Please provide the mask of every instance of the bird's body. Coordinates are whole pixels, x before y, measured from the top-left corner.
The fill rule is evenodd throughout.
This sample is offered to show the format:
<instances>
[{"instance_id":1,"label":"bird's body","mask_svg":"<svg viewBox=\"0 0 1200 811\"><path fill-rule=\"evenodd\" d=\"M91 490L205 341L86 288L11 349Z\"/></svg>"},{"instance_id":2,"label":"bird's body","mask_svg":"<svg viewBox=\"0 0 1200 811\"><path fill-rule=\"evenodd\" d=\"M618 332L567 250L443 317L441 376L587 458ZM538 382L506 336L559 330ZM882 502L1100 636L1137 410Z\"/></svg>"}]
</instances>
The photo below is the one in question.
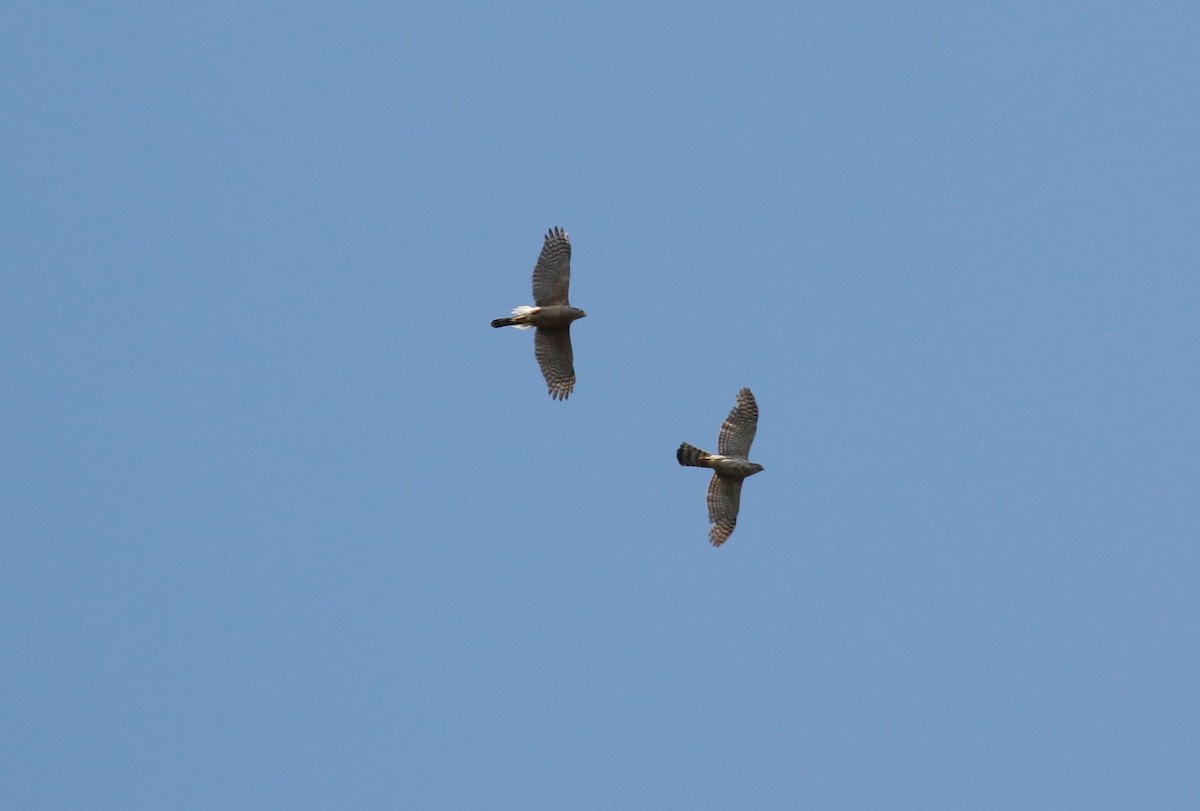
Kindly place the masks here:
<instances>
[{"instance_id":1,"label":"bird's body","mask_svg":"<svg viewBox=\"0 0 1200 811\"><path fill-rule=\"evenodd\" d=\"M493 327L515 326L519 329L527 329L531 327L569 327L570 323L586 315L582 310L568 305L553 305L542 307L531 307L526 304L513 309L513 317L496 319L491 322Z\"/></svg>"},{"instance_id":2,"label":"bird's body","mask_svg":"<svg viewBox=\"0 0 1200 811\"><path fill-rule=\"evenodd\" d=\"M493 320L490 325L495 328L513 326L519 329L536 328L535 341L535 354L552 398L559 400L566 399L573 391L576 379L573 364L573 350L570 337L570 326L573 321L586 316L584 310L569 305L570 262L571 250L569 235L558 227L550 229L545 239L544 245L533 273L532 284L535 306L523 305L513 309L512 316Z\"/></svg>"},{"instance_id":3,"label":"bird's body","mask_svg":"<svg viewBox=\"0 0 1200 811\"><path fill-rule=\"evenodd\" d=\"M759 408L750 389L744 388L738 393L737 404L723 423L718 441L718 454L712 454L687 443L681 443L677 451L677 460L680 465L713 469L714 473L708 488L707 505L711 527L709 537L713 546L719 546L729 538L735 528L740 506L740 496L743 482L746 478L763 470L762 465L748 460L748 454L756 432Z\"/></svg>"},{"instance_id":4,"label":"bird's body","mask_svg":"<svg viewBox=\"0 0 1200 811\"><path fill-rule=\"evenodd\" d=\"M763 470L762 466L745 459L708 453L687 443L682 443L677 453L677 460L684 466L704 467L712 469L715 473L736 478L745 478Z\"/></svg>"}]
</instances>

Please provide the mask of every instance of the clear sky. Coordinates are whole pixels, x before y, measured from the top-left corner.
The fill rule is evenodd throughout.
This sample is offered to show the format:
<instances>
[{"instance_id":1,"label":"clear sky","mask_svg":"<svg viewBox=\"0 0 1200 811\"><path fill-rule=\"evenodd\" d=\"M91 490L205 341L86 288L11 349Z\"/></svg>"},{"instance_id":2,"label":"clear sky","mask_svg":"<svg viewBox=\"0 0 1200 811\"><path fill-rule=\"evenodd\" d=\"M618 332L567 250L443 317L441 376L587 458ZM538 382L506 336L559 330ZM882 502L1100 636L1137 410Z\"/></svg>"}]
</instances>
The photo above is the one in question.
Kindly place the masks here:
<instances>
[{"instance_id":1,"label":"clear sky","mask_svg":"<svg viewBox=\"0 0 1200 811\"><path fill-rule=\"evenodd\" d=\"M262 3L7 3L0 12L0 488L0 807L17 809L580 808L1194 809L1200 806L1200 18L1196 3L827 3ZM558 224L572 235L577 390L565 404L547 397L528 334L487 325L530 297L529 275L547 229ZM762 413L738 529L720 550L706 543L705 472L675 464L680 440L710 448L740 386L754 390Z\"/></svg>"}]
</instances>

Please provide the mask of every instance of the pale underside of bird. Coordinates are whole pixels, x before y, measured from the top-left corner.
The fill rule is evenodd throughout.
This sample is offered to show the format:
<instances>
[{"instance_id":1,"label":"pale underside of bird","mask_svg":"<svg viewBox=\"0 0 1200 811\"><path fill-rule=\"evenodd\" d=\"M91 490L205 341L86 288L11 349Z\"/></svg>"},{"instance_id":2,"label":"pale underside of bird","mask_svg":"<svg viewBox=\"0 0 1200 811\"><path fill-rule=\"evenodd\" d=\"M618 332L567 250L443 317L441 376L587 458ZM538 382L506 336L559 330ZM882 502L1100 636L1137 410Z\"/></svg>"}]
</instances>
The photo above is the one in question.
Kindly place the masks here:
<instances>
[{"instance_id":1,"label":"pale underside of bird","mask_svg":"<svg viewBox=\"0 0 1200 811\"><path fill-rule=\"evenodd\" d=\"M762 466L747 459L755 435L759 413L754 396L749 388L742 388L737 395L737 404L723 423L718 440L718 453L713 454L683 442L676 451L679 465L710 468L714 471L707 493L707 506L711 527L709 537L713 546L721 546L734 531L739 511L742 486L744 479L763 470Z\"/></svg>"},{"instance_id":2,"label":"pale underside of bird","mask_svg":"<svg viewBox=\"0 0 1200 811\"><path fill-rule=\"evenodd\" d=\"M587 315L584 311L569 304L570 265L571 247L568 234L559 227L549 229L532 276L533 306L523 305L514 308L511 317L495 319L490 323L494 328L513 326L519 329L535 328L535 355L551 396L555 400L566 400L574 389L576 380L570 332L570 323Z\"/></svg>"}]
</instances>

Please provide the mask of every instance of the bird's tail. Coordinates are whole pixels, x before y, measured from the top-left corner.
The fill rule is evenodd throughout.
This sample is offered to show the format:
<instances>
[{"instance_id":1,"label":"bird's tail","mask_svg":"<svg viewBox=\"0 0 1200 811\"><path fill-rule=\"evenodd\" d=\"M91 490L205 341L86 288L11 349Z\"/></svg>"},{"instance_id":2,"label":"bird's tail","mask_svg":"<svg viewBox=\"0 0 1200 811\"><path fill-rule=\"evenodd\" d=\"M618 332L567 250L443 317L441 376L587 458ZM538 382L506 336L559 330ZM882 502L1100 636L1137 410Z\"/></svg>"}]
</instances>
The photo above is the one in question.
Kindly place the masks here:
<instances>
[{"instance_id":1,"label":"bird's tail","mask_svg":"<svg viewBox=\"0 0 1200 811\"><path fill-rule=\"evenodd\" d=\"M709 453L687 443L681 443L677 451L677 459L680 465L686 466L703 467L710 467L709 462Z\"/></svg>"},{"instance_id":2,"label":"bird's tail","mask_svg":"<svg viewBox=\"0 0 1200 811\"><path fill-rule=\"evenodd\" d=\"M512 309L513 317L496 319L491 322L492 328L498 328L508 326L514 326L520 329L528 329L533 325L526 323L527 317L535 313L538 308L527 305L522 305Z\"/></svg>"}]
</instances>

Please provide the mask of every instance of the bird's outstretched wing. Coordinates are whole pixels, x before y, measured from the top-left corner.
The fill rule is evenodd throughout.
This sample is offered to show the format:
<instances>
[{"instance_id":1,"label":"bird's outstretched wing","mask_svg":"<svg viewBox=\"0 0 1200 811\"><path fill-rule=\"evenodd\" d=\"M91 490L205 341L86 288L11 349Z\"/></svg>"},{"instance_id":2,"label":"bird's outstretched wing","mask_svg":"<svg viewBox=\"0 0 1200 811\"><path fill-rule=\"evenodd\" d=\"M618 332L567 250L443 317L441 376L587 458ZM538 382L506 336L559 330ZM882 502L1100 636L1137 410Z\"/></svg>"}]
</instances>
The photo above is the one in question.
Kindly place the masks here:
<instances>
[{"instance_id":1,"label":"bird's outstretched wing","mask_svg":"<svg viewBox=\"0 0 1200 811\"><path fill-rule=\"evenodd\" d=\"M569 325L555 328L538 327L535 336L535 354L552 398L558 400L565 400L573 390L576 380L573 364L573 353Z\"/></svg>"},{"instance_id":2,"label":"bird's outstretched wing","mask_svg":"<svg viewBox=\"0 0 1200 811\"><path fill-rule=\"evenodd\" d=\"M736 405L724 422L721 428L718 441L718 454L744 458L748 458L750 448L755 436L759 414L755 398L749 388L742 388L738 393Z\"/></svg>"},{"instance_id":3,"label":"bird's outstretched wing","mask_svg":"<svg viewBox=\"0 0 1200 811\"><path fill-rule=\"evenodd\" d=\"M743 483L742 479L714 474L708 487L707 502L710 521L713 525L709 534L711 543L715 546L720 546L730 537L735 528L740 505L740 495Z\"/></svg>"},{"instance_id":4,"label":"bird's outstretched wing","mask_svg":"<svg viewBox=\"0 0 1200 811\"><path fill-rule=\"evenodd\" d=\"M532 275L532 290L534 302L537 306L562 305L568 304L571 248L568 234L560 228L556 227L550 230L545 238L544 245Z\"/></svg>"}]
</instances>

